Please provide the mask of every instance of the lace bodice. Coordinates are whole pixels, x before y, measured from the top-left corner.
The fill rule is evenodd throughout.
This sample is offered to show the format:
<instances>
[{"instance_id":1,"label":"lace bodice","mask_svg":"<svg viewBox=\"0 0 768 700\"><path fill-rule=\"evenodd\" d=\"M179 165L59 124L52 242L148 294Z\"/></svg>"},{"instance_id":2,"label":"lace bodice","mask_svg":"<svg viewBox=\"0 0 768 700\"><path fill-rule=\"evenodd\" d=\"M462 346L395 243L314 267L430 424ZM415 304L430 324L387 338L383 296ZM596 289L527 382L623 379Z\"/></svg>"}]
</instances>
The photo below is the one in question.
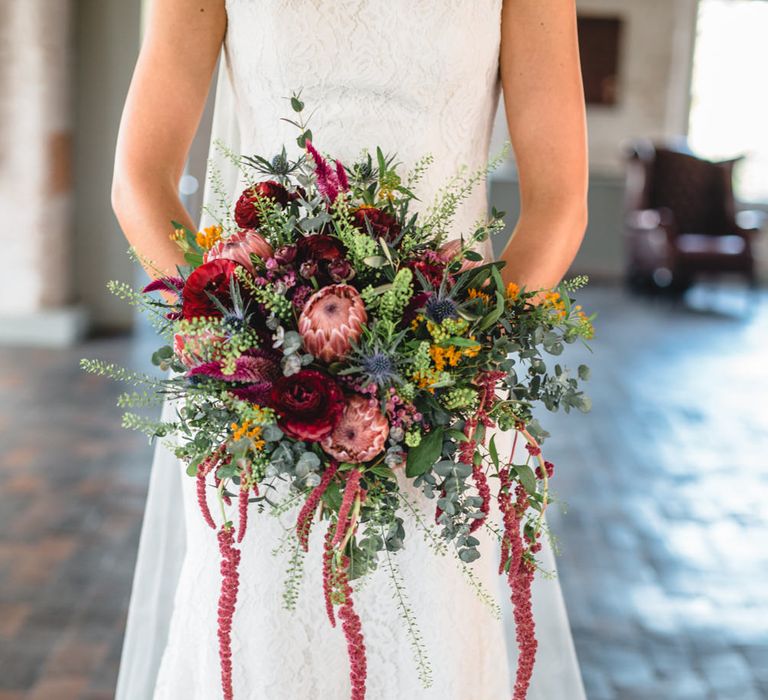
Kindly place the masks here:
<instances>
[{"instance_id":1,"label":"lace bodice","mask_svg":"<svg viewBox=\"0 0 768 700\"><path fill-rule=\"evenodd\" d=\"M350 162L365 148L380 146L387 154L396 152L406 169L428 152L435 161L417 190L424 208L432 202L435 191L463 165L471 169L484 165L499 94L498 68L501 0L318 0L226 0L229 19L226 48L237 108L242 151L272 155L285 143L295 148L297 129L279 118L292 115L286 97L300 89L308 110L316 110L310 121L317 147ZM486 191L481 184L459 211L451 234L466 233L486 209Z\"/></svg>"}]
</instances>

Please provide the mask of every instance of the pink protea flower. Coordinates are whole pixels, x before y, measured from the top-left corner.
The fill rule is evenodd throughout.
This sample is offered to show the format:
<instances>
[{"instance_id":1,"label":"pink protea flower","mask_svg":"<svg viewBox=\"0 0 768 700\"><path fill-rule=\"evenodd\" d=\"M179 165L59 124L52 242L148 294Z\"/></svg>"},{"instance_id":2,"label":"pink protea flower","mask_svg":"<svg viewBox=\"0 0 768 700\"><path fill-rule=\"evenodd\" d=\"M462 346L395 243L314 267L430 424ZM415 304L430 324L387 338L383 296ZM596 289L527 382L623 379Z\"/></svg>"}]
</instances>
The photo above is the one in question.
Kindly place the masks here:
<instances>
[{"instance_id":1,"label":"pink protea flower","mask_svg":"<svg viewBox=\"0 0 768 700\"><path fill-rule=\"evenodd\" d=\"M371 460L383 450L389 433L389 423L380 410L377 401L354 394L348 397L341 419L332 432L320 443L325 452L341 462L362 463Z\"/></svg>"},{"instance_id":2,"label":"pink protea flower","mask_svg":"<svg viewBox=\"0 0 768 700\"><path fill-rule=\"evenodd\" d=\"M367 315L363 301L355 288L345 284L338 284L322 288L310 297L299 318L298 330L303 339L305 350L324 362L329 363L342 359L360 337L364 326L367 321Z\"/></svg>"},{"instance_id":3,"label":"pink protea flower","mask_svg":"<svg viewBox=\"0 0 768 700\"><path fill-rule=\"evenodd\" d=\"M273 250L271 246L262 235L252 230L242 230L234 233L218 242L204 254L204 262L219 259L228 259L243 265L250 273L254 275L254 267L250 257L251 254L263 259L273 256Z\"/></svg>"}]
</instances>

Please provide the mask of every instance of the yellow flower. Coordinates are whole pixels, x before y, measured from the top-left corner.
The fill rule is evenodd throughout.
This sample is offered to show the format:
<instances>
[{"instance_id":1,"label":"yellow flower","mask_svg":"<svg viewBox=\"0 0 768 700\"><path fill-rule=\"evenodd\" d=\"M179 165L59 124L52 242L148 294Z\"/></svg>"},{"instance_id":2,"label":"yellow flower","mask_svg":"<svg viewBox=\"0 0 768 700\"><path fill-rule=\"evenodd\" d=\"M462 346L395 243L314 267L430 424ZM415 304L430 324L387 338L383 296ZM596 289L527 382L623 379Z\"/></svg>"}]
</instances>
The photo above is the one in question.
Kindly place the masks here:
<instances>
[{"instance_id":1,"label":"yellow flower","mask_svg":"<svg viewBox=\"0 0 768 700\"><path fill-rule=\"evenodd\" d=\"M507 295L510 299L514 299L519 295L520 291L520 287L516 283L510 282L507 286L506 291Z\"/></svg>"},{"instance_id":2,"label":"yellow flower","mask_svg":"<svg viewBox=\"0 0 768 700\"><path fill-rule=\"evenodd\" d=\"M170 239L177 242L185 239L185 233L183 228L176 228L169 236Z\"/></svg>"},{"instance_id":3,"label":"yellow flower","mask_svg":"<svg viewBox=\"0 0 768 700\"><path fill-rule=\"evenodd\" d=\"M203 249L208 250L214 246L221 238L222 232L222 227L218 225L214 225L206 228L196 234L196 242Z\"/></svg>"},{"instance_id":4,"label":"yellow flower","mask_svg":"<svg viewBox=\"0 0 768 700\"><path fill-rule=\"evenodd\" d=\"M491 300L489 295L486 293L481 291L474 288L468 289L468 294L470 299L474 299L478 298L482 300L484 303L489 304Z\"/></svg>"}]
</instances>

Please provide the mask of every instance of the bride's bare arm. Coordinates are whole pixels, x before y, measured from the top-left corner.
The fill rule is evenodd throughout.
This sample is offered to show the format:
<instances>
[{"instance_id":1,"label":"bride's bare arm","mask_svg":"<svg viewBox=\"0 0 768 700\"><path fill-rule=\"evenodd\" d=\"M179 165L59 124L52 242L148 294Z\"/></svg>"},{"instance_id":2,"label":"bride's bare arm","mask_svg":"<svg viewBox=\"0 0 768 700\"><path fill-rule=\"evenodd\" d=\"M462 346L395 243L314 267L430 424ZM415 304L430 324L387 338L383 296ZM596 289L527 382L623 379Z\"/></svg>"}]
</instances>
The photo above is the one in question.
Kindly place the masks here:
<instances>
[{"instance_id":1,"label":"bride's bare arm","mask_svg":"<svg viewBox=\"0 0 768 700\"><path fill-rule=\"evenodd\" d=\"M184 263L179 250L168 236L172 231L171 220L177 220L194 229L194 225L179 199L177 188L191 142L198 126L226 27L224 0L153 0L150 4L150 15L145 36L127 98L119 130L112 190L113 208L127 238L143 257L148 258L165 274L175 274L175 265Z\"/></svg>"},{"instance_id":2,"label":"bride's bare arm","mask_svg":"<svg viewBox=\"0 0 768 700\"><path fill-rule=\"evenodd\" d=\"M521 213L512 237L503 254L506 266L502 277L532 289L555 286L566 272L580 245L587 223L588 160L585 109L579 59L574 0L503 0L500 66L508 128L518 166L521 201Z\"/></svg>"}]
</instances>

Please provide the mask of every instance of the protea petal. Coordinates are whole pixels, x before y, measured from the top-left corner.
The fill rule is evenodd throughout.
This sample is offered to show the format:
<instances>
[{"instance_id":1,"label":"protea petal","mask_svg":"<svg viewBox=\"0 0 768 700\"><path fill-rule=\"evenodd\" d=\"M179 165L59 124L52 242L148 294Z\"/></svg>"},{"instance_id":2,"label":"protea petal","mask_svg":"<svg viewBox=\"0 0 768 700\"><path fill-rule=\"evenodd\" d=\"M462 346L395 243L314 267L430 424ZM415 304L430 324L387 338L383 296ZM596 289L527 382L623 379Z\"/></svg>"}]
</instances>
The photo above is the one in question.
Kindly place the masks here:
<instances>
[{"instance_id":1,"label":"protea petal","mask_svg":"<svg viewBox=\"0 0 768 700\"><path fill-rule=\"evenodd\" d=\"M377 401L356 394L348 397L341 419L329 436L323 440L321 444L325 452L341 462L361 463L369 461L378 455L384 448L389 432L389 423L381 412Z\"/></svg>"},{"instance_id":2,"label":"protea petal","mask_svg":"<svg viewBox=\"0 0 768 700\"><path fill-rule=\"evenodd\" d=\"M363 301L355 288L345 284L338 284L323 288L311 296L299 317L298 330L302 337L305 349L310 353L324 362L328 363L342 359L350 350L353 343L359 339L367 319L367 315Z\"/></svg>"}]
</instances>

